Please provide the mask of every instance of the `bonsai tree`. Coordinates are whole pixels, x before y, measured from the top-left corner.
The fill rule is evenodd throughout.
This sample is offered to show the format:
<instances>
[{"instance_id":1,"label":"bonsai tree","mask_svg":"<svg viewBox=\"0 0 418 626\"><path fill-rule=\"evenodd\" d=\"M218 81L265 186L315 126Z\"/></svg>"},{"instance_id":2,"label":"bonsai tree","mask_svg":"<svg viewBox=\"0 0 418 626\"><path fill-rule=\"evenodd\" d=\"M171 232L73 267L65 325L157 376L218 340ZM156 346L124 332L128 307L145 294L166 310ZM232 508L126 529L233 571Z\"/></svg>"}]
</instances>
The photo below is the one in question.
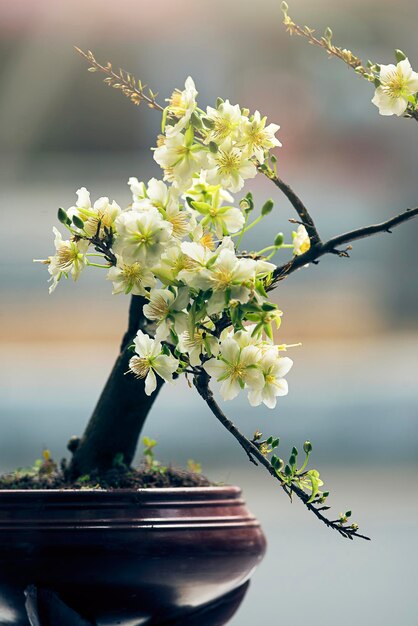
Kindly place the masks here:
<instances>
[{"instance_id":1,"label":"bonsai tree","mask_svg":"<svg viewBox=\"0 0 418 626\"><path fill-rule=\"evenodd\" d=\"M418 208L406 209L383 223L367 225L324 241L311 214L296 192L281 178L273 150L281 146L278 136L279 126L262 115L220 98L203 110L197 103L198 92L191 77L162 105L155 94L127 71L113 69L111 62L101 66L91 51L77 51L89 62L89 71L104 73L104 83L122 92L135 105L144 104L161 116L161 132L153 149L153 159L162 168L161 178L143 182L132 176L129 180L133 203L123 208L105 196L92 202L86 188L78 189L76 205L58 211L58 219L67 232L66 239L55 227L55 253L44 261L50 275L50 293L64 277L76 281L83 271L98 267L111 285L113 294L130 295L129 319L118 357L81 440L74 437L68 445L73 454L68 472L71 479L96 471L103 472L112 467L117 458L130 467L143 425L162 385L184 375L223 426L236 439L252 464L262 466L290 498L296 495L317 518L347 538L362 537L348 510L335 519L328 517L327 495L317 469L307 469L313 445L305 440L302 459L294 446L288 461L278 457L279 440L276 434L245 436L229 418L213 395L212 381L220 384L220 395L226 403L244 393L252 407L263 404L272 411L288 392L286 377L294 362L288 355L294 347L276 339L283 313L269 296L297 270L306 271L328 253L345 260L350 254L353 242L378 233L390 233L392 228L418 215ZM288 16L288 6L283 2L284 23L290 33L307 38L309 42L340 59L374 87L373 101L382 115L394 115L418 121L418 73L413 72L406 56L397 49L395 65L380 65L369 61L366 66L350 51L334 45L329 27L322 37L316 37L312 28L299 26ZM262 249L246 251L241 246L243 235L260 223L274 208L273 200L267 199L261 207L256 207L251 191L242 191L247 180L263 175L289 200L295 212L293 239L287 242L280 231Z\"/></svg>"}]
</instances>

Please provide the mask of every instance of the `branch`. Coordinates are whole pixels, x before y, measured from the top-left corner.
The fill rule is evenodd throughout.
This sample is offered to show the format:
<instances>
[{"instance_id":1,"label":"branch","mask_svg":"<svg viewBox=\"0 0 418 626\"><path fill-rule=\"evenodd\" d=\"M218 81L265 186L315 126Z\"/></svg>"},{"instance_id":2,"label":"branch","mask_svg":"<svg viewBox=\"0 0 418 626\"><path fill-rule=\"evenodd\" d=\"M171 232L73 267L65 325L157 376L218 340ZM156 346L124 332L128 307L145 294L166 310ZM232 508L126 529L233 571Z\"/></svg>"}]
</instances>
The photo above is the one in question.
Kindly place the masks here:
<instances>
[{"instance_id":1,"label":"branch","mask_svg":"<svg viewBox=\"0 0 418 626\"><path fill-rule=\"evenodd\" d=\"M264 167L259 170L266 175L284 194L288 199L296 211L301 221L307 230L311 243L311 247L320 243L321 241L320 237L314 222L309 212L301 200L296 194L291 187L280 178L269 168Z\"/></svg>"},{"instance_id":2,"label":"branch","mask_svg":"<svg viewBox=\"0 0 418 626\"><path fill-rule=\"evenodd\" d=\"M216 402L209 386L210 377L204 370L198 374L194 376L193 382L199 394L205 401L215 416L221 423L237 440L246 453L252 463L262 465L269 473L274 478L279 481L280 485L290 497L293 492L314 515L328 527L335 530L344 537L350 539L356 537L369 540L369 537L359 534L356 527L355 528L343 526L339 520L330 520L323 515L321 511L324 509L313 502L309 502L310 497L301 488L294 484L289 485L282 480L270 461L265 457L255 443L246 438L225 414Z\"/></svg>"},{"instance_id":3,"label":"branch","mask_svg":"<svg viewBox=\"0 0 418 626\"><path fill-rule=\"evenodd\" d=\"M317 261L320 257L326 254L335 254L344 257L348 257L347 250L338 249L340 246L383 232L392 233L391 229L396 226L416 217L418 214L418 207L412 209L408 209L396 216L384 222L356 229L334 237L323 243L319 242L302 255L296 256L287 263L277 267L273 273L273 280L269 287L269 291L281 280L301 267L309 263Z\"/></svg>"}]
</instances>

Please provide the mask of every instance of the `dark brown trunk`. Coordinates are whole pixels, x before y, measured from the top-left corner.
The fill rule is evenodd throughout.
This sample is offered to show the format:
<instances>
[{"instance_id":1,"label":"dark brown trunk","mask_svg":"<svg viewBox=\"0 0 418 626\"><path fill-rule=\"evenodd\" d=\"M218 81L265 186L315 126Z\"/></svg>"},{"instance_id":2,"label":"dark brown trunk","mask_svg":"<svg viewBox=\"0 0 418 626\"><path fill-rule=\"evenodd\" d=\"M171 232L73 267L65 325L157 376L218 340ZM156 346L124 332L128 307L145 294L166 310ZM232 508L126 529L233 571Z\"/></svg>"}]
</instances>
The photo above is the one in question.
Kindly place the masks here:
<instances>
[{"instance_id":1,"label":"dark brown trunk","mask_svg":"<svg viewBox=\"0 0 418 626\"><path fill-rule=\"evenodd\" d=\"M144 423L163 381L159 378L156 391L150 396L145 395L144 381L136 379L133 375L127 373L132 352L130 348L138 329L144 326L144 319L142 311L145 299L138 296L132 296L130 308L128 329L122 341L121 350L99 399L85 431L74 452L70 467L70 473L72 477L90 474L93 470L104 471L112 467L115 460L119 455L123 455L123 461L126 465L130 465L134 457L139 437Z\"/></svg>"}]
</instances>

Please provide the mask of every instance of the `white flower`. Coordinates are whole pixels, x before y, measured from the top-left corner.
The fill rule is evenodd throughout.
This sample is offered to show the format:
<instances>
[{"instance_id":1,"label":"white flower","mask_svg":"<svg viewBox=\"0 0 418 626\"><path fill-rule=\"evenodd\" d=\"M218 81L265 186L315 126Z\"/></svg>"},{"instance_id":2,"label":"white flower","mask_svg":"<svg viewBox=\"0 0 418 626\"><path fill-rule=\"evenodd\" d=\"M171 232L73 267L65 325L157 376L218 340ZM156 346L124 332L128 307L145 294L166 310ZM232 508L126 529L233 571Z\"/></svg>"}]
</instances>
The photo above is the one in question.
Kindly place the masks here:
<instances>
[{"instance_id":1,"label":"white flower","mask_svg":"<svg viewBox=\"0 0 418 626\"><path fill-rule=\"evenodd\" d=\"M229 400L234 399L246 384L250 389L262 387L264 383L264 378L262 372L257 366L259 358L259 351L256 346L251 345L241 348L233 338L228 338L222 342L219 358L213 358L206 362L203 366L206 372L217 380L222 383L220 390L222 396L224 400Z\"/></svg>"},{"instance_id":2,"label":"white flower","mask_svg":"<svg viewBox=\"0 0 418 626\"><path fill-rule=\"evenodd\" d=\"M162 213L169 207L178 207L178 194L173 187L169 187L161 180L155 178L149 179L147 186L142 182L139 182L137 178L131 177L128 182L131 190L134 202L132 208L139 211L149 209L150 205L156 208Z\"/></svg>"},{"instance_id":3,"label":"white flower","mask_svg":"<svg viewBox=\"0 0 418 626\"><path fill-rule=\"evenodd\" d=\"M52 283L49 289L49 293L53 292L63 275L67 278L69 273L76 282L81 272L87 264L86 253L90 242L83 240L76 241L72 240L63 240L60 232L54 226L53 230L55 237L54 243L56 250L56 254L48 258L48 270L51 276Z\"/></svg>"},{"instance_id":4,"label":"white flower","mask_svg":"<svg viewBox=\"0 0 418 626\"><path fill-rule=\"evenodd\" d=\"M187 316L183 309L185 309L189 301L189 295L187 287L178 290L177 295L168 289L153 289L150 293L150 298L148 303L144 305L143 310L145 316L151 321L155 321L157 325L156 338L161 341L167 339L170 335L170 330L174 330L177 335L185 331L187 327Z\"/></svg>"},{"instance_id":5,"label":"white flower","mask_svg":"<svg viewBox=\"0 0 418 626\"><path fill-rule=\"evenodd\" d=\"M418 92L418 74L412 70L410 63L408 59L403 59L396 66L392 64L380 66L380 76L379 74L380 85L376 90L372 101L379 109L379 113L386 116L394 114L401 117L405 111L409 103L409 97Z\"/></svg>"},{"instance_id":6,"label":"white flower","mask_svg":"<svg viewBox=\"0 0 418 626\"><path fill-rule=\"evenodd\" d=\"M182 91L175 89L169 101L168 112L178 119L178 120L174 126L166 125L166 133L168 137L175 135L184 129L189 122L192 114L196 107L196 97L198 93L193 80L189 75L185 82L185 89Z\"/></svg>"},{"instance_id":7,"label":"white flower","mask_svg":"<svg viewBox=\"0 0 418 626\"><path fill-rule=\"evenodd\" d=\"M114 228L114 222L121 212L120 206L114 201L110 202L108 197L100 197L92 207L90 199L90 194L84 186L76 191L78 198L75 206L70 208L67 213L71 219L76 214L84 223L83 229L88 236L92 237L97 234L101 239L105 234L105 228L109 230Z\"/></svg>"},{"instance_id":8,"label":"white flower","mask_svg":"<svg viewBox=\"0 0 418 626\"><path fill-rule=\"evenodd\" d=\"M264 379L264 386L250 389L248 396L251 406L257 406L263 402L267 407L272 409L276 407L277 396L283 396L288 394L288 384L284 378L291 368L294 362L288 357L279 357L275 348L267 351L260 361L258 366L261 368Z\"/></svg>"},{"instance_id":9,"label":"white flower","mask_svg":"<svg viewBox=\"0 0 418 626\"><path fill-rule=\"evenodd\" d=\"M241 117L241 110L239 105L231 105L228 99L216 109L211 107L207 107L207 117L213 121L213 128L208 131L207 142L213 141L219 145L229 138L233 139L237 139Z\"/></svg>"},{"instance_id":10,"label":"white flower","mask_svg":"<svg viewBox=\"0 0 418 626\"><path fill-rule=\"evenodd\" d=\"M196 242L183 242L181 245L181 251L186 257L185 268L178 273L178 278L186 284L197 289L206 289L210 286L208 280L205 274L203 274L207 264L214 254L208 247Z\"/></svg>"},{"instance_id":11,"label":"white flower","mask_svg":"<svg viewBox=\"0 0 418 626\"><path fill-rule=\"evenodd\" d=\"M193 201L191 206L203 216L201 223L202 227L209 227L214 229L217 236L221 239L224 234L235 233L242 229L245 221L245 217L240 209L229 206L222 206L222 200L220 197L219 191L217 188L210 199L209 197L205 202Z\"/></svg>"},{"instance_id":12,"label":"white flower","mask_svg":"<svg viewBox=\"0 0 418 626\"><path fill-rule=\"evenodd\" d=\"M111 268L108 273L106 278L113 283L112 295L123 293L127 294L131 293L134 295L146 295L146 289L154 287L156 283L156 279L153 273L147 267L136 262L131 264L125 263L120 255L117 255L117 265Z\"/></svg>"},{"instance_id":13,"label":"white flower","mask_svg":"<svg viewBox=\"0 0 418 626\"><path fill-rule=\"evenodd\" d=\"M300 225L295 233L293 231L293 251L294 255L298 256L303 254L309 250L311 245L309 236L304 225Z\"/></svg>"},{"instance_id":14,"label":"white flower","mask_svg":"<svg viewBox=\"0 0 418 626\"><path fill-rule=\"evenodd\" d=\"M121 255L127 263L131 263L138 262L144 265L152 264L158 260L165 247L171 238L172 228L171 224L163 220L160 213L153 206L146 212L139 212L131 210L123 212L116 220L115 225L117 236L113 248L116 253Z\"/></svg>"},{"instance_id":15,"label":"white flower","mask_svg":"<svg viewBox=\"0 0 418 626\"><path fill-rule=\"evenodd\" d=\"M238 147L234 146L230 140L227 140L215 154L211 154L209 158L214 167L208 171L208 177L211 182L216 182L233 192L239 191L244 185L245 179L253 178L257 175L257 170L254 164Z\"/></svg>"},{"instance_id":16,"label":"white flower","mask_svg":"<svg viewBox=\"0 0 418 626\"><path fill-rule=\"evenodd\" d=\"M210 330L214 330L214 325L208 317L200 322L200 325L192 329L188 329L179 336L178 348L180 352L188 354L190 363L193 366L197 366L201 365L201 355L216 356L219 352L219 342L217 338L211 334ZM208 328L207 332L204 327Z\"/></svg>"},{"instance_id":17,"label":"white flower","mask_svg":"<svg viewBox=\"0 0 418 626\"><path fill-rule=\"evenodd\" d=\"M222 249L219 254L216 260L212 265L201 272L199 279L202 285L201 289L211 288L214 291L208 303L207 310L209 315L219 313L226 307L229 300L236 300L241 303L247 303L251 292L250 288L255 276L256 262L251 259L238 259L233 250L227 249Z\"/></svg>"},{"instance_id":18,"label":"white flower","mask_svg":"<svg viewBox=\"0 0 418 626\"><path fill-rule=\"evenodd\" d=\"M281 127L275 124L269 124L266 128L266 117L261 118L259 111L256 111L251 119L243 117L240 130L239 144L244 150L247 149L250 156L255 156L259 163L264 163L265 156L265 152L276 146L282 146L279 140L274 135Z\"/></svg>"},{"instance_id":19,"label":"white flower","mask_svg":"<svg viewBox=\"0 0 418 626\"><path fill-rule=\"evenodd\" d=\"M189 197L193 198L196 201L207 202L214 193L217 192L221 201L230 203L234 200L233 196L219 185L210 184L207 179L208 178L208 174L207 170L201 170L198 176L196 175L193 177L191 186L182 197L185 199Z\"/></svg>"},{"instance_id":20,"label":"white flower","mask_svg":"<svg viewBox=\"0 0 418 626\"><path fill-rule=\"evenodd\" d=\"M207 163L207 150L200 145L193 143L193 134L188 130L185 134L179 133L169 137L160 136L158 143L158 147L154 150L154 160L164 169L164 180L176 183L180 192L188 188L192 180L192 174L205 167Z\"/></svg>"},{"instance_id":21,"label":"white flower","mask_svg":"<svg viewBox=\"0 0 418 626\"><path fill-rule=\"evenodd\" d=\"M129 362L129 368L134 373L137 378L145 379L145 393L150 396L156 388L156 373L167 382L171 382L173 373L178 369L179 361L171 355L167 355L163 353L161 344L139 330L134 342L136 355L131 358Z\"/></svg>"}]
</instances>

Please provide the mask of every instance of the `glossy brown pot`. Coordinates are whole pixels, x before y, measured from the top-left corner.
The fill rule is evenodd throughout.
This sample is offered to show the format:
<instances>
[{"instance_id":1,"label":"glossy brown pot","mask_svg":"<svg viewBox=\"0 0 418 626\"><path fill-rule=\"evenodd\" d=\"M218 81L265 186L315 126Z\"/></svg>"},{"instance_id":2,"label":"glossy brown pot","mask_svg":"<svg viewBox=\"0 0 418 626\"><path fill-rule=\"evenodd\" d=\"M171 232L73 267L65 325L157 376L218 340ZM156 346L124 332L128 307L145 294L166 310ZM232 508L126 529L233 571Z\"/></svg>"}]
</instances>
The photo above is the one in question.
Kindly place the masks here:
<instances>
[{"instance_id":1,"label":"glossy brown pot","mask_svg":"<svg viewBox=\"0 0 418 626\"><path fill-rule=\"evenodd\" d=\"M258 522L246 507L238 487L219 487L101 491L96 490L64 491L0 491L0 622L2 626L28 626L37 622L42 626L64 626L72 624L93 624L99 626L134 626L157 624L217 625L226 624L241 602L250 576L262 558L265 550L265 539ZM34 584L38 600L37 617L30 622L25 607L24 590ZM54 614L54 603L64 609L70 607L80 619L66 622L64 617L58 621Z\"/></svg>"}]
</instances>

